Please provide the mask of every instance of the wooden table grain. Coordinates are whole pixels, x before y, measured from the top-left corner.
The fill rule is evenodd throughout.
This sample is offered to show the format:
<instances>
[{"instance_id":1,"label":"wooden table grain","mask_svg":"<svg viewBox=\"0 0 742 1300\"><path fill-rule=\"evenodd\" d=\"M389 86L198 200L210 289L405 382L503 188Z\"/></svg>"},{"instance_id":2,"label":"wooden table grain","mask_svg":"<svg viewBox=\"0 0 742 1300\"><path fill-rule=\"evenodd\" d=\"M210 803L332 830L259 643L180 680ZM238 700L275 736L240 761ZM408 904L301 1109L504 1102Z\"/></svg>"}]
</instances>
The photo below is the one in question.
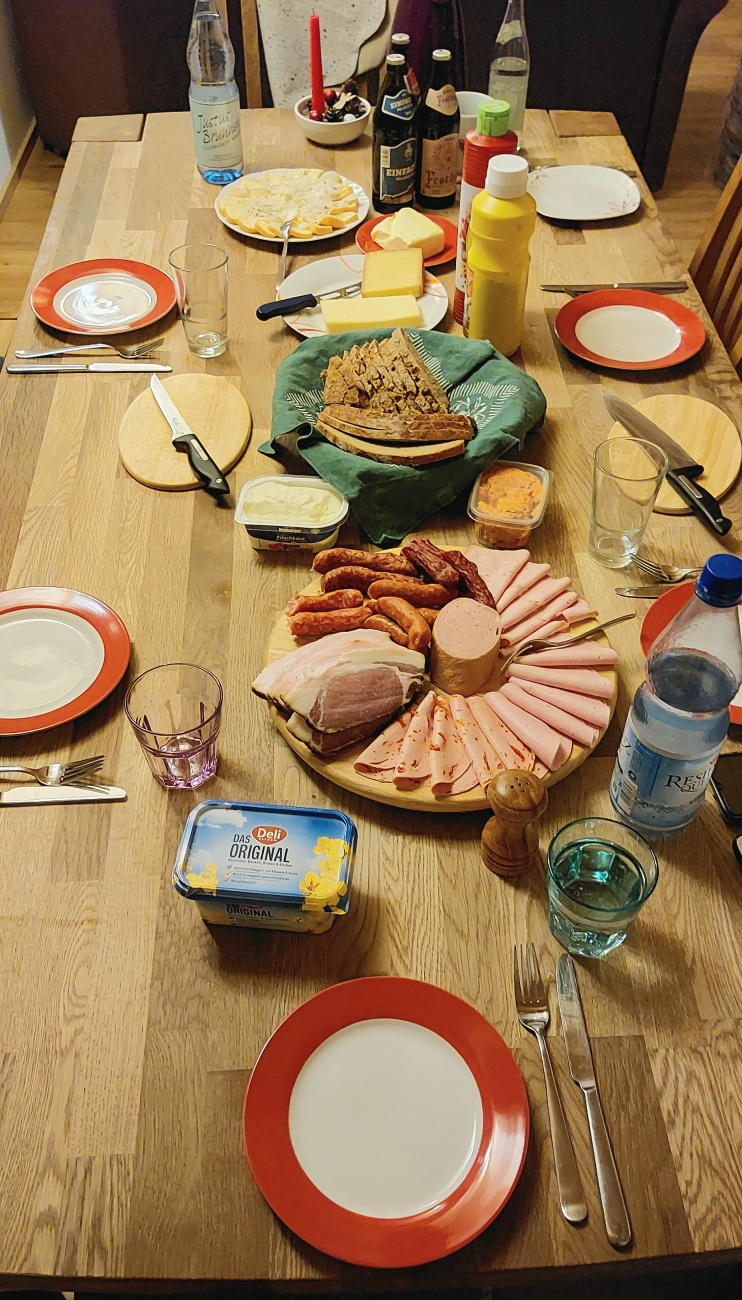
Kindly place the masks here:
<instances>
[{"instance_id":1,"label":"wooden table grain","mask_svg":"<svg viewBox=\"0 0 742 1300\"><path fill-rule=\"evenodd\" d=\"M44 761L105 751L105 774L130 792L124 805L4 810L0 818L4 886L0 898L0 1278L7 1284L162 1287L186 1280L233 1280L297 1290L448 1287L561 1276L588 1264L624 1270L742 1254L742 882L724 825L710 801L687 833L660 845L660 884L623 947L603 963L580 963L580 980L602 1094L635 1235L619 1263L604 1234L581 1097L569 1077L552 993L557 946L547 928L543 870L513 885L489 874L479 859L483 815L426 817L360 801L308 771L276 735L264 704L249 693L268 632L288 596L306 581L308 559L254 553L232 517L203 493L154 493L129 477L118 462L117 431L124 410L147 383L145 376L12 377L0 379L0 581L4 587L54 583L94 593L121 613L133 638L131 673L167 660L204 663L221 677L226 695L218 777L201 792L164 792L150 776L121 710L125 685L75 725L0 745L0 757ZM241 1106L245 1084L262 1044L287 1012L333 981L389 972L436 982L474 1003L504 1035L522 1067L532 1107L533 1134L523 1178L501 1217L468 1249L438 1264L392 1276L343 1265L304 1246L275 1219L252 1181L241 1147ZM176 372L225 375L243 391L255 417L251 448L230 478L235 495L248 476L281 471L257 451L268 432L275 367L298 341L281 322L258 325L254 307L273 296L277 252L226 232L213 213L214 192L196 173L188 115L148 116L141 139L116 139L87 125L72 145L34 275L75 259L116 253L167 265L167 251L186 240L212 240L230 250L230 350L210 363L189 357L178 321L167 321L166 351ZM580 230L537 222L521 364L541 383L549 405L543 430L529 438L524 455L554 470L554 492L543 526L534 534L533 555L571 572L605 617L632 607L612 592L624 577L596 567L586 555L592 451L612 425L601 400L607 388L632 401L655 392L686 392L718 403L741 425L742 389L712 329L702 355L677 370L634 377L604 373L571 358L554 339L553 320L563 298L539 292L542 282L675 278L683 271L645 184L635 216ZM350 914L323 937L205 927L169 879L185 816L205 796L340 807L359 823L356 893ZM551 1048L589 1204L588 1223L574 1230L559 1215L537 1048L516 1023L510 980L512 943L533 939L552 995ZM642 673L637 620L610 633L623 662L617 715L595 756L551 794L541 842L572 817L609 811L606 790L627 706ZM247 169L304 163L334 167L369 186L368 140L331 153L304 141L289 112L268 110L243 115ZM530 161L634 163L620 135L556 135L547 112L527 116L526 141ZM717 547L695 519L654 516L646 549L670 562L701 561ZM430 523L431 535L452 542L471 540L463 500ZM29 346L46 337L25 305L11 346ZM354 246L351 236L303 250L293 263ZM737 527L726 545L738 549L742 494L738 487L724 502ZM692 288L685 301L703 311Z\"/></svg>"}]
</instances>

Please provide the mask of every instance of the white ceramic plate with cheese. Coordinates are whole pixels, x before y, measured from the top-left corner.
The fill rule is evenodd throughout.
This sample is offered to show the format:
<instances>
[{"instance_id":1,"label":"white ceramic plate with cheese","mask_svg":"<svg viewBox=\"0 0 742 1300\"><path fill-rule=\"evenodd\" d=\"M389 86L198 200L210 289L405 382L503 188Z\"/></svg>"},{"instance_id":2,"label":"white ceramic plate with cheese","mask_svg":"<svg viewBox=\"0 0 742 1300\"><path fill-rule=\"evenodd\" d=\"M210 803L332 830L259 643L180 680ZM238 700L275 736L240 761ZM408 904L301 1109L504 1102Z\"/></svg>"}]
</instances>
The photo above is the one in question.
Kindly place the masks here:
<instances>
[{"instance_id":1,"label":"white ceramic plate with cheese","mask_svg":"<svg viewBox=\"0 0 742 1300\"><path fill-rule=\"evenodd\" d=\"M286 277L276 295L281 299L310 294L319 294L359 283L363 272L364 254L344 254L311 262ZM449 305L447 292L441 281L426 271L423 297L417 300L422 316L422 324L418 328L433 329L444 319ZM313 337L327 333L320 306L284 316L285 323L304 337Z\"/></svg>"},{"instance_id":2,"label":"white ceramic plate with cheese","mask_svg":"<svg viewBox=\"0 0 742 1300\"><path fill-rule=\"evenodd\" d=\"M291 236L290 243L296 245L306 244L336 238L355 228L364 221L369 211L370 201L367 194L359 184L346 177L339 176L340 181L344 182L353 192L357 201L357 210L355 216L345 224L328 234L315 234L311 236L299 237ZM239 193L244 178L240 177L219 191L214 202L214 207L218 218L226 227L245 238L257 240L261 243L282 245L283 239L248 231L228 218L221 209L224 202L232 192ZM285 205L283 211L272 215L285 218L294 215L289 195L284 195ZM272 174L284 174L288 176L297 169L272 168ZM252 173L251 178L255 180L268 173Z\"/></svg>"}]
</instances>

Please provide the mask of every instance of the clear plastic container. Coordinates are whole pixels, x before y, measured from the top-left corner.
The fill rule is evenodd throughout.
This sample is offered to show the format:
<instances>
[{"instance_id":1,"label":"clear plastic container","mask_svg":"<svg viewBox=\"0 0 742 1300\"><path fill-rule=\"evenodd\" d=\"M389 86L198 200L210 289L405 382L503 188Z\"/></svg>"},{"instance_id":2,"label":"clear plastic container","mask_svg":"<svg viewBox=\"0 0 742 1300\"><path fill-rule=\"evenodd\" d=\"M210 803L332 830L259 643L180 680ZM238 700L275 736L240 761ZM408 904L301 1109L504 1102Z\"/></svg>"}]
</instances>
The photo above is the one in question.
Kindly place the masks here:
<instances>
[{"instance_id":1,"label":"clear plastic container","mask_svg":"<svg viewBox=\"0 0 742 1300\"><path fill-rule=\"evenodd\" d=\"M495 549L516 549L528 545L531 533L542 521L549 494L551 479L551 473L541 466L503 460L499 460L478 476L474 483L468 505L468 516L475 522L477 543ZM528 483L522 475L530 476L537 483ZM517 477L508 471L521 471Z\"/></svg>"},{"instance_id":2,"label":"clear plastic container","mask_svg":"<svg viewBox=\"0 0 742 1300\"><path fill-rule=\"evenodd\" d=\"M249 480L242 488L235 512L235 522L245 526L253 549L265 550L306 549L316 552L336 545L340 526L348 516L349 504L340 492L322 479L306 475L268 475Z\"/></svg>"}]
</instances>

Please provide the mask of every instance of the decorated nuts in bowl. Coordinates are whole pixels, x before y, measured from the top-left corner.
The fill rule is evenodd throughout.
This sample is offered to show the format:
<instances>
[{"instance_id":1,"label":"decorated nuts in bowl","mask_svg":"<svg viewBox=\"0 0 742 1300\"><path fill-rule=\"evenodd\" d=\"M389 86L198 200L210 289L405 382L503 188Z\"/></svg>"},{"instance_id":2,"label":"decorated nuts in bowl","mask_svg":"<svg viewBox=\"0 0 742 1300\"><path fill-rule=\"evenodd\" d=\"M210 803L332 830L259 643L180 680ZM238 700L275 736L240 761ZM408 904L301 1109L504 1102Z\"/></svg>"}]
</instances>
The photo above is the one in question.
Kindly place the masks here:
<instances>
[{"instance_id":1,"label":"decorated nuts in bowl","mask_svg":"<svg viewBox=\"0 0 742 1300\"><path fill-rule=\"evenodd\" d=\"M371 105L367 100L358 95L355 83L351 81L338 90L331 88L326 89L324 94L325 104L321 118L312 112L310 95L303 97L294 105L294 112L304 134L310 141L327 146L335 146L349 143L363 134L371 113Z\"/></svg>"}]
</instances>

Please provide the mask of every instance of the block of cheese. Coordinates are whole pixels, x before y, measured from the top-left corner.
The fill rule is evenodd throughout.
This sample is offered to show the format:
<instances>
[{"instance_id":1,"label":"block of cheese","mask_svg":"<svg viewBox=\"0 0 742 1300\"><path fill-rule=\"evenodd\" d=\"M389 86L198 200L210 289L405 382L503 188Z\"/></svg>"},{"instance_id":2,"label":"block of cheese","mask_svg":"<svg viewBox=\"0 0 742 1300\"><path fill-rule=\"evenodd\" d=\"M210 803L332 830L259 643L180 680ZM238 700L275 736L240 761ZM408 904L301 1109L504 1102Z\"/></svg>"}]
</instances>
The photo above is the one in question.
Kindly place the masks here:
<instances>
[{"instance_id":1,"label":"block of cheese","mask_svg":"<svg viewBox=\"0 0 742 1300\"><path fill-rule=\"evenodd\" d=\"M372 237L379 246L386 250L403 250L407 248L420 248L425 259L442 251L445 244L445 236L443 231L432 219L408 206L386 218L374 227Z\"/></svg>"},{"instance_id":2,"label":"block of cheese","mask_svg":"<svg viewBox=\"0 0 742 1300\"><path fill-rule=\"evenodd\" d=\"M422 253L420 249L407 249L395 251L384 251L367 253L364 260L361 295L365 298L410 295L414 298L422 297L424 274Z\"/></svg>"},{"instance_id":3,"label":"block of cheese","mask_svg":"<svg viewBox=\"0 0 742 1300\"><path fill-rule=\"evenodd\" d=\"M387 297L371 298L354 298L322 300L321 307L325 325L329 334L351 330L390 326L395 327L419 327L422 323L421 311L414 297L410 294Z\"/></svg>"}]
</instances>

